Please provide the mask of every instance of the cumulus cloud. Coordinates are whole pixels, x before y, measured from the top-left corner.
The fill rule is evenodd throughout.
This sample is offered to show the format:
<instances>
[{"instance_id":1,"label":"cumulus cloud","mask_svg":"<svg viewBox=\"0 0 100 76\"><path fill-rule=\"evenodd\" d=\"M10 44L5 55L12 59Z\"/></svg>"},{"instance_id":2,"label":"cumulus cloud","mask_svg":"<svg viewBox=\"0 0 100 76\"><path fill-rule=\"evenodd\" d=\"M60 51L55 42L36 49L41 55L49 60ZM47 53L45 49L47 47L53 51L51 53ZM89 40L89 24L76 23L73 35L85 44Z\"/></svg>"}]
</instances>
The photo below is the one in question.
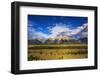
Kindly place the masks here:
<instances>
[{"instance_id":1,"label":"cumulus cloud","mask_svg":"<svg viewBox=\"0 0 100 76\"><path fill-rule=\"evenodd\" d=\"M87 23L86 23L82 25L76 28L77 29L73 29L70 31L72 31L70 35L73 35L78 33L83 30L83 29L87 27Z\"/></svg>"},{"instance_id":2,"label":"cumulus cloud","mask_svg":"<svg viewBox=\"0 0 100 76\"><path fill-rule=\"evenodd\" d=\"M39 39L43 38L47 38L49 36L41 32L38 32L32 29L29 29L28 34L28 38L31 39L37 39L37 38Z\"/></svg>"},{"instance_id":3,"label":"cumulus cloud","mask_svg":"<svg viewBox=\"0 0 100 76\"><path fill-rule=\"evenodd\" d=\"M34 25L30 23L28 25L28 38L30 39L34 39L39 38L37 39L41 39L45 38L43 39L50 37L54 37L58 35L59 33L64 32L66 32L64 33L68 36L71 36L76 34L83 30L86 26L87 28L87 23L84 24L73 29L74 28L67 27L70 25L62 24L63 23L54 24L54 27L47 27L49 31L51 34L50 35L46 35L48 34L41 32L43 31L36 31L36 29L32 27L34 26ZM87 36L87 31L86 31L82 33L83 36Z\"/></svg>"},{"instance_id":4,"label":"cumulus cloud","mask_svg":"<svg viewBox=\"0 0 100 76\"><path fill-rule=\"evenodd\" d=\"M54 37L60 33L63 32L65 32L67 36L71 36L76 34L83 30L87 25L87 23L82 25L82 26L77 27L73 29L68 27L69 25L64 24L60 23L59 24L55 24L55 26L48 30L52 31L51 32L51 33L50 37ZM87 32L84 34L85 35Z\"/></svg>"},{"instance_id":5,"label":"cumulus cloud","mask_svg":"<svg viewBox=\"0 0 100 76\"><path fill-rule=\"evenodd\" d=\"M55 24L55 26L49 29L51 31L51 35L49 36L54 37L61 32L70 32L70 30L65 24L59 23L60 24Z\"/></svg>"},{"instance_id":6,"label":"cumulus cloud","mask_svg":"<svg viewBox=\"0 0 100 76\"><path fill-rule=\"evenodd\" d=\"M37 39L46 38L48 37L45 33L38 31L37 32L35 28L33 28L34 25L30 23L28 25L28 39L35 39L39 38Z\"/></svg>"},{"instance_id":7,"label":"cumulus cloud","mask_svg":"<svg viewBox=\"0 0 100 76\"><path fill-rule=\"evenodd\" d=\"M87 35L87 32L83 32L82 35L82 37L87 37L88 33Z\"/></svg>"}]
</instances>

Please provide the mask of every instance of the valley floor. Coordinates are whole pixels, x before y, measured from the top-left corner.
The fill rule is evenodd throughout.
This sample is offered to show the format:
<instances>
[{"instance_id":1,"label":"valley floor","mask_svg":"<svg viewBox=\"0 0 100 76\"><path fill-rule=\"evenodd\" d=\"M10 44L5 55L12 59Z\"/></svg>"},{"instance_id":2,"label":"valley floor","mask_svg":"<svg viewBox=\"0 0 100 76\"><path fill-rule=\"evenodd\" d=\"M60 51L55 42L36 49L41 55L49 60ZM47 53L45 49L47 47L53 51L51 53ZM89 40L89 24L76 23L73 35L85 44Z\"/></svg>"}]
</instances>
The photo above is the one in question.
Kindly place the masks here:
<instances>
[{"instance_id":1,"label":"valley floor","mask_svg":"<svg viewBox=\"0 0 100 76\"><path fill-rule=\"evenodd\" d=\"M88 52L87 47L88 49L87 44L45 44L43 45L28 45L28 61L37 60L55 60L70 59L81 59L88 58Z\"/></svg>"}]
</instances>

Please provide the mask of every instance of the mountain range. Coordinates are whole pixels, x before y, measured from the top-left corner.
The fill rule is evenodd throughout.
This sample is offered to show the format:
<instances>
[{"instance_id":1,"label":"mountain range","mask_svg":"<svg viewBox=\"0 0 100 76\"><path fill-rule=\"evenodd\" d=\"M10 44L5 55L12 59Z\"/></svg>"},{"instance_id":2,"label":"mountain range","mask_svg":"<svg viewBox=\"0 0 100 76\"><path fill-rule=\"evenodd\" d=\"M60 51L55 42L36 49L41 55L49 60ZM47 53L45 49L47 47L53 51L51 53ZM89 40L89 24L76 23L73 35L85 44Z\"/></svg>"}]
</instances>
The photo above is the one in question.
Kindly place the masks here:
<instances>
[{"instance_id":1,"label":"mountain range","mask_svg":"<svg viewBox=\"0 0 100 76\"><path fill-rule=\"evenodd\" d=\"M62 43L87 43L87 37L88 29L87 25L84 25L79 31L73 34L69 35L67 35L67 32L62 32L58 33L55 37L51 38L52 37L48 38L40 38L42 39L39 38L28 40L28 43L31 44L52 44L59 43L57 44Z\"/></svg>"}]
</instances>

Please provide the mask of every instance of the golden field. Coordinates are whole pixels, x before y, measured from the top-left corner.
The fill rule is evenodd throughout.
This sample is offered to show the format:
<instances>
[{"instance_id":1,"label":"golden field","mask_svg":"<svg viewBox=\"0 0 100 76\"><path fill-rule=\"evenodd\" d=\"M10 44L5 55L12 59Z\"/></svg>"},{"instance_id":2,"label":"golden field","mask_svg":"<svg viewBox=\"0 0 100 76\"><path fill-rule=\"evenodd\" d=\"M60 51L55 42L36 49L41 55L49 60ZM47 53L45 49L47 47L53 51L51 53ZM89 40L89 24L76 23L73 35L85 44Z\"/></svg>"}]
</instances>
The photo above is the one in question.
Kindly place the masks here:
<instances>
[{"instance_id":1,"label":"golden field","mask_svg":"<svg viewBox=\"0 0 100 76\"><path fill-rule=\"evenodd\" d=\"M28 61L37 60L55 60L62 59L60 60L65 59L81 59L89 57L88 56L88 52L87 48L88 50L87 44L44 44L42 45L28 45Z\"/></svg>"}]
</instances>

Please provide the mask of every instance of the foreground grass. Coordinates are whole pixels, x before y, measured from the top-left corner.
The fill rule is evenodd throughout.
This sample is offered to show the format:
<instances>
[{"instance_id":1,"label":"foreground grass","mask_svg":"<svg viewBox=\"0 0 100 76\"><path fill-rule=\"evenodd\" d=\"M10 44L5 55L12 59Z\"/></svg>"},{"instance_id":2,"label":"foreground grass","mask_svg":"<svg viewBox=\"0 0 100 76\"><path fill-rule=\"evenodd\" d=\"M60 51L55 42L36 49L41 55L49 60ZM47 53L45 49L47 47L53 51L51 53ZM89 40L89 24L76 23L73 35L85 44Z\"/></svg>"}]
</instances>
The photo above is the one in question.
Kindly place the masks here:
<instances>
[{"instance_id":1,"label":"foreground grass","mask_svg":"<svg viewBox=\"0 0 100 76\"><path fill-rule=\"evenodd\" d=\"M36 60L51 60L66 59L81 59L89 57L86 55L88 54L87 49L87 45L85 44L52 44L50 45L29 45L28 48L28 59L29 61Z\"/></svg>"}]
</instances>

